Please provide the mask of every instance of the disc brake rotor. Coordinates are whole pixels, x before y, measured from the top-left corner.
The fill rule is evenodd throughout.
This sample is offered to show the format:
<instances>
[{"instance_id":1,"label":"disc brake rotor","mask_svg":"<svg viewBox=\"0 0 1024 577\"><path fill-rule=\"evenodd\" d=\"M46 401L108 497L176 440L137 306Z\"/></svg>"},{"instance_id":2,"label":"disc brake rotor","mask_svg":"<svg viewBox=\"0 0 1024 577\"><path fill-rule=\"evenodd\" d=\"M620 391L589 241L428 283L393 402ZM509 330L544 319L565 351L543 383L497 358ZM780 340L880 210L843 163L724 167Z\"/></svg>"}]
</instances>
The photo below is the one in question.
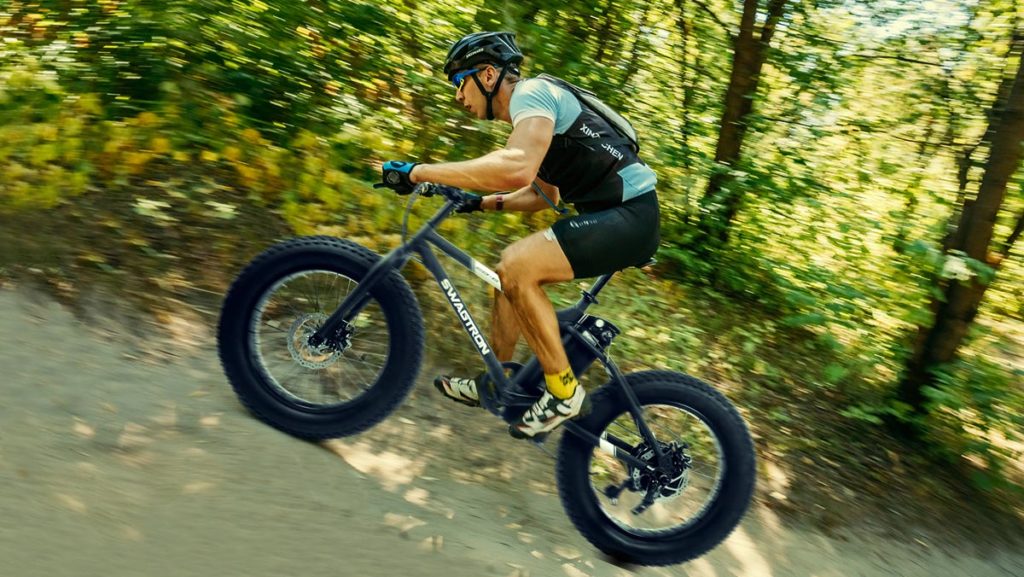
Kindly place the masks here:
<instances>
[{"instance_id":1,"label":"disc brake rotor","mask_svg":"<svg viewBox=\"0 0 1024 577\"><path fill-rule=\"evenodd\" d=\"M326 314L319 312L302 315L293 322L288 335L288 350L295 362L308 369L323 369L334 364L343 352L327 344L315 347L309 344L309 339L324 322L328 318Z\"/></svg>"}]
</instances>

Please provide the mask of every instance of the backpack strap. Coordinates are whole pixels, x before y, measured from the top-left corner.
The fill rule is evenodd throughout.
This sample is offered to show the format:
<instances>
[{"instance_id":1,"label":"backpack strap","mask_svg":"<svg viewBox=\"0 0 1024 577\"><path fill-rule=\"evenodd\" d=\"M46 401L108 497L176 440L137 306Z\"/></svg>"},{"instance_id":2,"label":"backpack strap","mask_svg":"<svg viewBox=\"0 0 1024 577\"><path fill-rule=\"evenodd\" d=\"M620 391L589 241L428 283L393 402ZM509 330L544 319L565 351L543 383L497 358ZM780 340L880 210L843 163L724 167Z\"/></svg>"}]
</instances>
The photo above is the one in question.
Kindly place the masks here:
<instances>
[{"instance_id":1,"label":"backpack strap","mask_svg":"<svg viewBox=\"0 0 1024 577\"><path fill-rule=\"evenodd\" d=\"M596 97L593 93L564 80L542 72L536 78L548 81L570 92L582 107L589 110L603 120L612 131L613 135L598 137L558 135L574 142L582 144L591 143L598 146L606 144L610 146L628 146L634 153L638 152L638 145L631 139L619 133L615 125L599 111L594 109L580 94L584 93Z\"/></svg>"},{"instance_id":2,"label":"backpack strap","mask_svg":"<svg viewBox=\"0 0 1024 577\"><path fill-rule=\"evenodd\" d=\"M531 184L533 190L541 196L549 205L555 211L560 214L564 214L568 213L568 209L564 208L560 208L554 204L552 200L546 195L540 187L535 180Z\"/></svg>"}]
</instances>

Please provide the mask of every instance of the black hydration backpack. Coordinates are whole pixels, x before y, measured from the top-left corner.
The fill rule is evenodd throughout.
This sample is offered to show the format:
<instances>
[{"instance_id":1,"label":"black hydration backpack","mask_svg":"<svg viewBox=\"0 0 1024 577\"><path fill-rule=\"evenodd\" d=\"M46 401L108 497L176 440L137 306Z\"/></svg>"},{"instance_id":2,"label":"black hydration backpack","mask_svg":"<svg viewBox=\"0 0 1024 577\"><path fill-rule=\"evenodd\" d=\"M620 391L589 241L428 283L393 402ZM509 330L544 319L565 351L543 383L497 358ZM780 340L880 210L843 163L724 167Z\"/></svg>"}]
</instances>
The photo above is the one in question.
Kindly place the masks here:
<instances>
[{"instance_id":1,"label":"black hydration backpack","mask_svg":"<svg viewBox=\"0 0 1024 577\"><path fill-rule=\"evenodd\" d=\"M584 106L599 116L606 122L621 136L624 141L629 143L635 153L639 152L639 145L636 132L630 122L602 101L592 92L576 86L568 81L543 73L537 77L554 83L572 93L580 102Z\"/></svg>"}]
</instances>

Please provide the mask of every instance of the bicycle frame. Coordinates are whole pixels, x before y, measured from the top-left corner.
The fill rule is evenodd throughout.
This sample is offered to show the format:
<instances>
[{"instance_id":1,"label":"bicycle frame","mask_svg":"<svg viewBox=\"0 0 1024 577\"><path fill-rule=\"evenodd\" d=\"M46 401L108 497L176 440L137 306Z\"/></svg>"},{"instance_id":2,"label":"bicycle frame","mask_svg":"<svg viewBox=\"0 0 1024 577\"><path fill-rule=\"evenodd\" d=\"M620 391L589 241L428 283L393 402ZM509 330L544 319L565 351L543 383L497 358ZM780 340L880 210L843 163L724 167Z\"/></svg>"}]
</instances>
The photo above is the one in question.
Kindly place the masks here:
<instances>
[{"instance_id":1,"label":"bicycle frame","mask_svg":"<svg viewBox=\"0 0 1024 577\"><path fill-rule=\"evenodd\" d=\"M497 398L507 405L507 394L516 380L506 377L504 369L444 268L431 248L436 247L496 289L501 290L500 280L497 274L437 233L435 229L443 221L450 216L459 204L459 199L446 194L447 203L404 243L391 251L372 267L365 276L311 338L311 343L324 343L332 336L343 334L348 324L368 303L373 286L388 273L402 269L416 254L436 280L486 365L488 376L496 386ZM604 365L610 376L620 384L631 414L641 433L654 449L660 465L664 458L659 445L642 417L639 402L614 363L601 351L582 338L581 340ZM570 421L563 425L566 430L583 438L606 453L641 469L654 470L649 465L632 456L629 445L609 435L597 436ZM574 306L558 311L559 324L571 323L582 318L589 306L597 301L596 296L604 287L614 273L609 273L598 278ZM569 325L568 331L576 331Z\"/></svg>"}]
</instances>

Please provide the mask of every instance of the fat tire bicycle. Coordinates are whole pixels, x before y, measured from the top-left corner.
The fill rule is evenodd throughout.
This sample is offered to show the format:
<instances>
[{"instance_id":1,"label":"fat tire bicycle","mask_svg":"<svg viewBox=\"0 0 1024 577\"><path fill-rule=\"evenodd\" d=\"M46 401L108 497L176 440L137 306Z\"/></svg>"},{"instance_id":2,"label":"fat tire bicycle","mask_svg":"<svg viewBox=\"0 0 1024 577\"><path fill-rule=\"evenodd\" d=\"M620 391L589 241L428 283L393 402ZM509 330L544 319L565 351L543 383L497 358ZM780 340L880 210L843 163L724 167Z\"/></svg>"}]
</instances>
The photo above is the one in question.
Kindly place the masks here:
<instances>
[{"instance_id":1,"label":"fat tire bicycle","mask_svg":"<svg viewBox=\"0 0 1024 577\"><path fill-rule=\"evenodd\" d=\"M520 417L544 391L543 373L535 356L525 363L500 363L432 248L437 248L500 291L499 276L438 234L435 228L466 202L466 193L457 188L427 183L415 187L403 223L403 242L384 257L350 240L324 236L299 237L281 242L263 251L240 273L224 299L217 335L220 360L239 401L260 421L298 438L316 440L352 435L372 427L394 411L414 386L422 363L425 337L423 319L416 297L400 270L416 256L438 283L487 368L479 389L481 406L510 424ZM595 362L602 363L610 380L590 393L591 411L563 424L556 459L556 477L561 503L574 525L596 548L620 561L645 565L676 564L702 555L723 541L739 523L751 501L755 480L755 455L752 440L741 415L722 393L697 378L676 372L653 370L623 374L607 353L620 331L612 322L586 313L614 273L600 276L574 306L557 311L564 346L575 374L580 375ZM408 213L417 197L442 196L447 201L416 233L407 236Z\"/></svg>"}]
</instances>

